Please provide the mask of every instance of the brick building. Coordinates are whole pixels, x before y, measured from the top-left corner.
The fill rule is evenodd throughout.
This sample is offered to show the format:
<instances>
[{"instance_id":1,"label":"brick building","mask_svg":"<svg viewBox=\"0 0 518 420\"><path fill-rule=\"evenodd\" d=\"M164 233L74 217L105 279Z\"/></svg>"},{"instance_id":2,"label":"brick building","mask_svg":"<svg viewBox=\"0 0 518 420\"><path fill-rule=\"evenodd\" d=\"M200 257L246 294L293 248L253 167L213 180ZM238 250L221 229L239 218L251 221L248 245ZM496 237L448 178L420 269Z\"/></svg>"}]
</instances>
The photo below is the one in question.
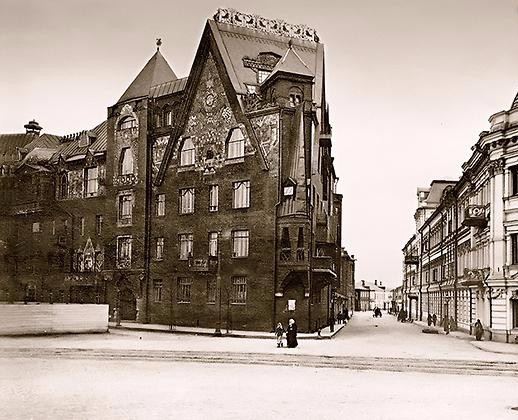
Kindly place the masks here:
<instances>
[{"instance_id":1,"label":"brick building","mask_svg":"<svg viewBox=\"0 0 518 420\"><path fill-rule=\"evenodd\" d=\"M206 24L189 76L178 79L158 49L114 106L109 107L107 120L94 128L66 136L39 135L40 126L32 124L24 135L2 136L0 146L17 152L7 171L2 171L2 193L6 200L0 222L4 264L0 277L1 300L14 301L108 302L123 318L145 322L233 329L271 330L276 322L295 318L302 332L325 326L333 310L331 302L341 277L341 195L337 195L328 107L325 95L324 49L313 29L221 8Z\"/></svg>"}]
</instances>

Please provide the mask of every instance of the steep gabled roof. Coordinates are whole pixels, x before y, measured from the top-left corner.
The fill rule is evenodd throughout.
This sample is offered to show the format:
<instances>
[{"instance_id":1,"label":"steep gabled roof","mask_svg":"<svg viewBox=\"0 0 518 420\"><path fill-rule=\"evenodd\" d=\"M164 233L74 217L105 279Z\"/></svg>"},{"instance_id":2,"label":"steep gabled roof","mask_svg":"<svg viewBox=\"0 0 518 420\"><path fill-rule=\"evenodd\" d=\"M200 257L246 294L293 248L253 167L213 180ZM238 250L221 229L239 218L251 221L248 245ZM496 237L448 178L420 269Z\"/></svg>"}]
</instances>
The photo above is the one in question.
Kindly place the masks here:
<instances>
[{"instance_id":1,"label":"steep gabled roof","mask_svg":"<svg viewBox=\"0 0 518 420\"><path fill-rule=\"evenodd\" d=\"M24 147L30 143L34 140L38 138L38 135L34 133L27 134L0 134L0 164L5 163L13 163L19 160L19 156L18 149Z\"/></svg>"},{"instance_id":2,"label":"steep gabled roof","mask_svg":"<svg viewBox=\"0 0 518 420\"><path fill-rule=\"evenodd\" d=\"M518 107L518 92L515 97L511 106L510 110L517 109Z\"/></svg>"},{"instance_id":3,"label":"steep gabled roof","mask_svg":"<svg viewBox=\"0 0 518 420\"><path fill-rule=\"evenodd\" d=\"M123 102L132 99L149 95L152 87L168 82L177 80L177 77L158 49L157 51L151 58L130 85L118 101L119 102Z\"/></svg>"}]
</instances>

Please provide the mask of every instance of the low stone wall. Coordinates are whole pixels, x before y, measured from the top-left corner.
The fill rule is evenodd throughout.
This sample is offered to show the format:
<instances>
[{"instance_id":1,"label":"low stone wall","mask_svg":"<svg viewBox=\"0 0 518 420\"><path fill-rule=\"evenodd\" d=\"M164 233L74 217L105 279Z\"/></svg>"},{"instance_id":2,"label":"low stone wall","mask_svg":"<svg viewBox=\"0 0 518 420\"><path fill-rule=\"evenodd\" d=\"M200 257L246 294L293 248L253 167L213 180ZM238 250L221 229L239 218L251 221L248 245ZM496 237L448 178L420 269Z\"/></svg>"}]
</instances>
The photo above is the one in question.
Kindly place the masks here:
<instances>
[{"instance_id":1,"label":"low stone wall","mask_svg":"<svg viewBox=\"0 0 518 420\"><path fill-rule=\"evenodd\" d=\"M0 335L56 334L69 333L95 333L108 331L108 305L102 304L0 304Z\"/></svg>"}]
</instances>

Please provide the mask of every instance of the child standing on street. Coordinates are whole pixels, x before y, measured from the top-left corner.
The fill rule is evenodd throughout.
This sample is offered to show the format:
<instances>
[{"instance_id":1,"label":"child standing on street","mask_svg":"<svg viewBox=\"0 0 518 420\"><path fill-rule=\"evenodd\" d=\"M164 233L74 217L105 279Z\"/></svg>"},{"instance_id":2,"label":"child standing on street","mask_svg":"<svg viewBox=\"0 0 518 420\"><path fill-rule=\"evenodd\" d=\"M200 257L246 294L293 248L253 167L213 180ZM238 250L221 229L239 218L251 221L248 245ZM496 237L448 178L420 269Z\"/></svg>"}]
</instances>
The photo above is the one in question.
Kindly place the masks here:
<instances>
[{"instance_id":1,"label":"child standing on street","mask_svg":"<svg viewBox=\"0 0 518 420\"><path fill-rule=\"evenodd\" d=\"M281 323L279 322L277 325L275 333L277 338L277 346L278 348L283 347L283 335L285 331Z\"/></svg>"}]
</instances>

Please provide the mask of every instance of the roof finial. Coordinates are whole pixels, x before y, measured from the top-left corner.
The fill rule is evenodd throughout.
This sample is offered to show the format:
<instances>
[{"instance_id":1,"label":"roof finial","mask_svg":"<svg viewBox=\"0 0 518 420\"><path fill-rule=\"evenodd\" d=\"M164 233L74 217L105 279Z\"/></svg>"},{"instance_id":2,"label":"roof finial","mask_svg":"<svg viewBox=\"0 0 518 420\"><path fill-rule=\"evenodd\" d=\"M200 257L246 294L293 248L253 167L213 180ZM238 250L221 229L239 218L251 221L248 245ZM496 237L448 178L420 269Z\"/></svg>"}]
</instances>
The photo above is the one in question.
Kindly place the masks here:
<instances>
[{"instance_id":1,"label":"roof finial","mask_svg":"<svg viewBox=\"0 0 518 420\"><path fill-rule=\"evenodd\" d=\"M157 38L156 41L157 48L157 52L159 51L160 47L162 44L161 38Z\"/></svg>"}]
</instances>

